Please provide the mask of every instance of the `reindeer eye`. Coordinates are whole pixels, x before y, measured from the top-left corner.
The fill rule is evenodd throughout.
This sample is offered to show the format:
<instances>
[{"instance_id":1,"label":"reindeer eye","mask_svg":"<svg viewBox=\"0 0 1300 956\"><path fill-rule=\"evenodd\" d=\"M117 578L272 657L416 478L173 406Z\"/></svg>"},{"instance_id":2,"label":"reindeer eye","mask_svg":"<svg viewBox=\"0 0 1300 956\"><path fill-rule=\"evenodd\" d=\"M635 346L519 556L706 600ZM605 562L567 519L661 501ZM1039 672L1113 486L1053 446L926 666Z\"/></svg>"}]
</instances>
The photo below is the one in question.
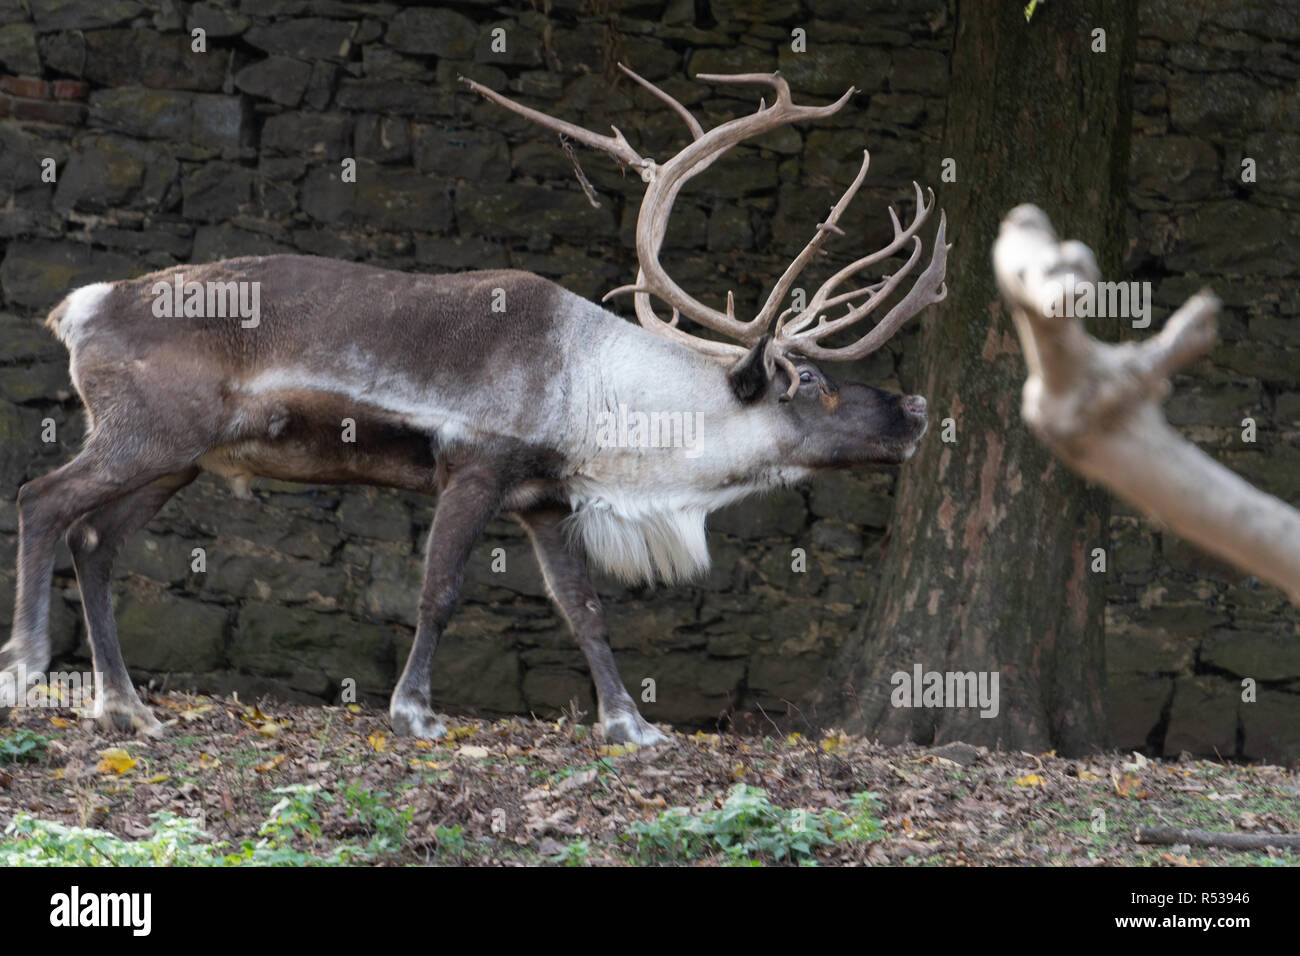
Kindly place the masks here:
<instances>
[{"instance_id":1,"label":"reindeer eye","mask_svg":"<svg viewBox=\"0 0 1300 956\"><path fill-rule=\"evenodd\" d=\"M810 383L814 381L814 379L811 373L805 370L800 373L800 381L803 383Z\"/></svg>"}]
</instances>

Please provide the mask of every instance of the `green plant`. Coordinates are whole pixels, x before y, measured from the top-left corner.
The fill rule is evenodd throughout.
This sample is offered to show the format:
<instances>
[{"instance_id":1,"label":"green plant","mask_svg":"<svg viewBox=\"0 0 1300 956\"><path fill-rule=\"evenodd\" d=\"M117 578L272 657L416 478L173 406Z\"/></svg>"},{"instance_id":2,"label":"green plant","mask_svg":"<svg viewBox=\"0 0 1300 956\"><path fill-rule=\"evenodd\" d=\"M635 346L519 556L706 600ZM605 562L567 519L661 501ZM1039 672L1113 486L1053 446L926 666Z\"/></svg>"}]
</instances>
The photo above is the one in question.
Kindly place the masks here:
<instances>
[{"instance_id":1,"label":"green plant","mask_svg":"<svg viewBox=\"0 0 1300 956\"><path fill-rule=\"evenodd\" d=\"M586 840L575 840L566 845L564 849L564 854L562 858L564 865L572 867L579 867L587 865L590 848L590 842Z\"/></svg>"},{"instance_id":2,"label":"green plant","mask_svg":"<svg viewBox=\"0 0 1300 956\"><path fill-rule=\"evenodd\" d=\"M393 809L386 801L390 794L383 792L376 793L362 788L354 783L348 783L343 792L344 803L361 824L370 829L373 835L365 850L365 856L370 857L399 850L406 843L406 832L412 822L414 811L409 808L399 811Z\"/></svg>"},{"instance_id":3,"label":"green plant","mask_svg":"<svg viewBox=\"0 0 1300 956\"><path fill-rule=\"evenodd\" d=\"M324 802L333 802L333 797L314 784L292 784L276 788L272 792L285 795L272 808L268 818L259 829L259 834L286 842L299 832L313 839L321 835L320 815L315 806L317 797L323 797Z\"/></svg>"},{"instance_id":4,"label":"green plant","mask_svg":"<svg viewBox=\"0 0 1300 956\"><path fill-rule=\"evenodd\" d=\"M709 853L723 853L733 865L755 865L766 859L815 863L817 849L845 842L859 842L874 839L880 834L879 806L873 794L859 793L848 802L851 812L792 810L773 805L764 789L738 784L732 788L720 809L693 813L683 806L664 810L655 821L634 823L628 836L636 841L636 850L639 856L667 860L698 858Z\"/></svg>"},{"instance_id":5,"label":"green plant","mask_svg":"<svg viewBox=\"0 0 1300 956\"><path fill-rule=\"evenodd\" d=\"M258 865L262 866L343 865L349 861L349 846L337 847L327 854L318 856L293 846L294 839L305 839L309 844L319 838L322 831L320 814L316 806L317 799L322 797L324 802L333 802L333 797L314 784L292 784L273 789L273 793L282 794L281 798L272 808L258 832L260 839L243 841L238 851L225 855L217 865ZM215 848L226 848L230 844L222 843Z\"/></svg>"},{"instance_id":6,"label":"green plant","mask_svg":"<svg viewBox=\"0 0 1300 956\"><path fill-rule=\"evenodd\" d=\"M354 786L345 791L344 802L376 832L368 844L343 843L327 852L312 852L310 846L321 837L323 823L317 801L330 803L334 799L316 785L293 784L274 790L282 798L271 808L255 840L245 840L236 849L226 842L213 842L196 820L164 811L153 814L152 835L141 840L127 840L107 831L66 825L18 813L9 824L0 843L0 866L339 866L394 850L403 842L411 811L395 811L381 803L386 794L375 794ZM309 850L294 846L306 842Z\"/></svg>"},{"instance_id":7,"label":"green plant","mask_svg":"<svg viewBox=\"0 0 1300 956\"><path fill-rule=\"evenodd\" d=\"M444 854L461 858L468 854L468 848L464 840L462 828L459 824L451 827L440 826L436 828L434 832L437 848L437 852L440 862Z\"/></svg>"},{"instance_id":8,"label":"green plant","mask_svg":"<svg viewBox=\"0 0 1300 956\"><path fill-rule=\"evenodd\" d=\"M196 820L164 811L153 815L154 820L152 837L136 841L123 840L110 832L37 819L26 813L18 813L6 828L5 839L0 845L0 866L136 866L211 865L211 849L201 842L207 839Z\"/></svg>"},{"instance_id":9,"label":"green plant","mask_svg":"<svg viewBox=\"0 0 1300 956\"><path fill-rule=\"evenodd\" d=\"M38 763L44 755L49 743L49 738L28 729L19 729L0 738L0 764L15 763Z\"/></svg>"}]
</instances>

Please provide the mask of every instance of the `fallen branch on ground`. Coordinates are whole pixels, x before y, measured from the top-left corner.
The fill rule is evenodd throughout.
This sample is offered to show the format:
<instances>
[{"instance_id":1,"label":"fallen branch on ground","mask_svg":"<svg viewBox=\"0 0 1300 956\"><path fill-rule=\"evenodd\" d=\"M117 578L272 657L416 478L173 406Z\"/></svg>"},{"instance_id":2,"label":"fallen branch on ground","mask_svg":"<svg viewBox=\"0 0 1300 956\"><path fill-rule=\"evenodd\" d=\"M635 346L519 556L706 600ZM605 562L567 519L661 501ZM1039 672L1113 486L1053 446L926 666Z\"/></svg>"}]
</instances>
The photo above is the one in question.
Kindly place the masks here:
<instances>
[{"instance_id":1,"label":"fallen branch on ground","mask_svg":"<svg viewBox=\"0 0 1300 956\"><path fill-rule=\"evenodd\" d=\"M1300 835L1286 835L1278 834L1221 832L1171 827L1150 827L1138 826L1135 835L1135 842L1145 844L1173 845L1184 844L1206 847L1214 847L1238 850L1260 850L1268 847L1300 849Z\"/></svg>"}]
</instances>

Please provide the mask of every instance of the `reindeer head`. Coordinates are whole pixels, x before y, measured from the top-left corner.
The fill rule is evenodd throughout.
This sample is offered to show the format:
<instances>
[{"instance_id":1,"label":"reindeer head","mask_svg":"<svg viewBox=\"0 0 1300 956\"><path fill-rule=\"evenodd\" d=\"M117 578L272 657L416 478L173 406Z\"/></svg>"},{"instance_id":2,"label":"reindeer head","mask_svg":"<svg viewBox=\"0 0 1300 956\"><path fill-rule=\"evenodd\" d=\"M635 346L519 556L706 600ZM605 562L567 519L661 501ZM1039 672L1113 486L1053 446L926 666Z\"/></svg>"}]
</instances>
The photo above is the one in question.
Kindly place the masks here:
<instances>
[{"instance_id":1,"label":"reindeer head","mask_svg":"<svg viewBox=\"0 0 1300 956\"><path fill-rule=\"evenodd\" d=\"M774 370L769 367L773 346L770 336L764 336L727 374L736 400L757 410L765 410L769 429L784 448L777 450L813 471L861 464L899 464L911 458L927 428L926 400L920 395L903 395L857 382L839 382L810 360L798 355Z\"/></svg>"}]
</instances>

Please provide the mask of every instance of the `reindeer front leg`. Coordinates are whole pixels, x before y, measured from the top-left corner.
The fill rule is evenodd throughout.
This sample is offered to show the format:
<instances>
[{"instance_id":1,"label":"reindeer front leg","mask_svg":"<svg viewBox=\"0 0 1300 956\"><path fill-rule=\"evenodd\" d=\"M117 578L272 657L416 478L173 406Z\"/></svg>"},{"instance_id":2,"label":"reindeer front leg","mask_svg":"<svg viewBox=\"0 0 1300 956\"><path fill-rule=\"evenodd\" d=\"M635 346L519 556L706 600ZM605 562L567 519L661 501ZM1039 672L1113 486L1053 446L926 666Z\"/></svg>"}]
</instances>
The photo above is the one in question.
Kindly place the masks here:
<instances>
[{"instance_id":1,"label":"reindeer front leg","mask_svg":"<svg viewBox=\"0 0 1300 956\"><path fill-rule=\"evenodd\" d=\"M608 741L647 745L665 742L671 739L642 717L620 678L609 645L604 610L590 578L581 543L569 540L561 524L567 512L552 510L539 510L516 515L530 536L551 598L568 624L588 662L597 690L598 718Z\"/></svg>"},{"instance_id":2,"label":"reindeer front leg","mask_svg":"<svg viewBox=\"0 0 1300 956\"><path fill-rule=\"evenodd\" d=\"M427 544L424 580L420 598L416 636L403 673L390 703L390 719L395 733L434 740L446 733L445 725L438 720L430 706L430 685L433 659L439 639L458 602L464 576L464 569L475 543L499 508L501 500L500 482L489 468L463 467L455 471L440 494Z\"/></svg>"}]
</instances>

